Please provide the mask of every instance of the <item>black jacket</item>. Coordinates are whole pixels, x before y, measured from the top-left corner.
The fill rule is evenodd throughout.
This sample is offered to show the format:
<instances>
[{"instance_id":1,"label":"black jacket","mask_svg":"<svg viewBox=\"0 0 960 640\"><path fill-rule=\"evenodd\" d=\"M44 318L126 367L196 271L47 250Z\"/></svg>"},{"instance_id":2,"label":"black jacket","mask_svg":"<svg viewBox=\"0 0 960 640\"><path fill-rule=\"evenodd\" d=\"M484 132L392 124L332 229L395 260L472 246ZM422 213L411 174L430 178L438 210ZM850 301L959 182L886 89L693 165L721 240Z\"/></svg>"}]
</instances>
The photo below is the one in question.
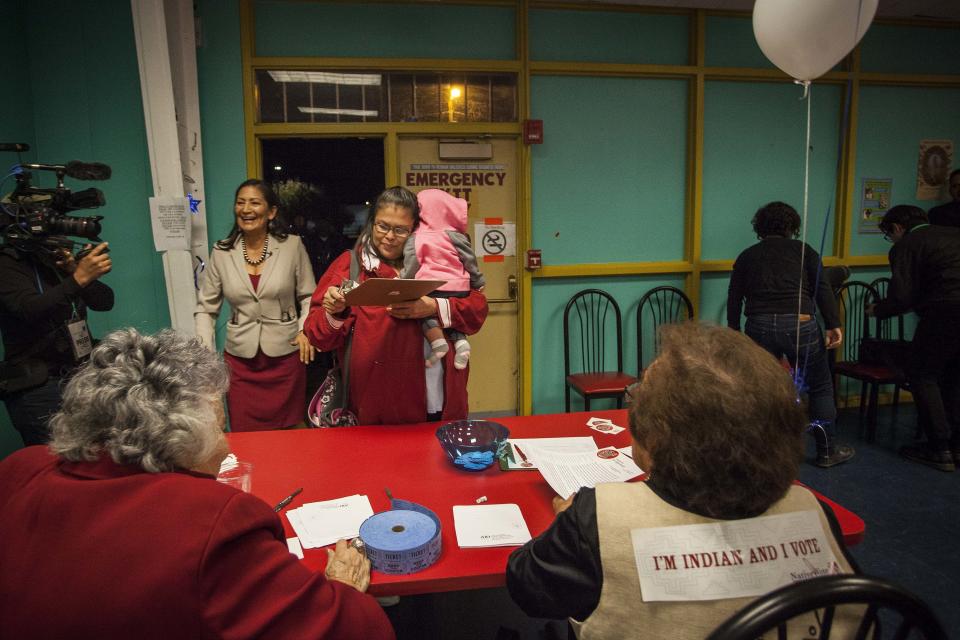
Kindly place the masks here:
<instances>
[{"instance_id":1,"label":"black jacket","mask_svg":"<svg viewBox=\"0 0 960 640\"><path fill-rule=\"evenodd\" d=\"M911 310L922 316L931 312L938 306L960 306L960 228L925 225L917 225L890 248L889 257L892 275L886 298L876 305L875 314L881 319L904 313Z\"/></svg>"},{"instance_id":2,"label":"black jacket","mask_svg":"<svg viewBox=\"0 0 960 640\"><path fill-rule=\"evenodd\" d=\"M80 318L85 317L87 307L96 311L109 311L114 305L114 295L112 289L98 280L82 288L73 277L62 277L59 271L33 255L21 252L6 246L0 252L0 332L3 340L5 361L16 363L27 358L43 359L52 375L58 375L64 367L71 368L75 364L65 323L76 313Z\"/></svg>"},{"instance_id":3,"label":"black jacket","mask_svg":"<svg viewBox=\"0 0 960 640\"><path fill-rule=\"evenodd\" d=\"M816 303L827 329L839 328L840 322L836 298L825 278L818 274L822 267L820 257L810 246L795 239L771 236L744 250L736 259L729 284L727 304L727 323L730 328L740 331L740 317L744 299L746 299L746 315L777 314L798 314L798 293L802 285L802 295L799 313L813 315L815 311L813 291L816 282ZM801 275L801 248L803 248L803 272Z\"/></svg>"}]
</instances>

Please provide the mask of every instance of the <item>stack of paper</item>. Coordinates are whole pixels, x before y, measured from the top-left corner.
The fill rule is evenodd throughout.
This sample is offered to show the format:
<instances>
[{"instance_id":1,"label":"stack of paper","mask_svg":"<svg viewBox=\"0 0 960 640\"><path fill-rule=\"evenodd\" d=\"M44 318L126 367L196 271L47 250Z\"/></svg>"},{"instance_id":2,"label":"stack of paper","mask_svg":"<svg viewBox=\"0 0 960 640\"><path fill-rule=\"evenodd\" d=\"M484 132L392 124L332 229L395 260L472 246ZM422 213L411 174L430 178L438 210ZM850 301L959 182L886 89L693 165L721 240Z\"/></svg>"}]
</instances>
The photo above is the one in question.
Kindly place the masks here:
<instances>
[{"instance_id":1,"label":"stack of paper","mask_svg":"<svg viewBox=\"0 0 960 640\"><path fill-rule=\"evenodd\" d=\"M597 484L604 482L624 482L641 474L642 470L637 467L633 460L613 447L601 449L591 452L578 452L568 453L552 451L534 446L532 454L543 477L559 496L566 498L583 487L593 488Z\"/></svg>"},{"instance_id":2,"label":"stack of paper","mask_svg":"<svg viewBox=\"0 0 960 640\"><path fill-rule=\"evenodd\" d=\"M508 450L506 458L506 466L501 466L506 470L537 469L536 462L533 453L534 449L556 452L594 452L598 448L593 438L589 436L581 437L527 438L509 438L508 443Z\"/></svg>"},{"instance_id":3,"label":"stack of paper","mask_svg":"<svg viewBox=\"0 0 960 640\"><path fill-rule=\"evenodd\" d=\"M308 503L298 508L287 511L287 517L300 540L303 548L315 548L330 545L341 539L350 539L358 536L360 526L364 520L373 515L372 507L366 495L353 495L333 500Z\"/></svg>"},{"instance_id":4,"label":"stack of paper","mask_svg":"<svg viewBox=\"0 0 960 640\"><path fill-rule=\"evenodd\" d=\"M456 534L459 547L464 548L519 546L530 540L531 536L517 504L493 504L491 505L478 505L454 506L453 510Z\"/></svg>"}]
</instances>

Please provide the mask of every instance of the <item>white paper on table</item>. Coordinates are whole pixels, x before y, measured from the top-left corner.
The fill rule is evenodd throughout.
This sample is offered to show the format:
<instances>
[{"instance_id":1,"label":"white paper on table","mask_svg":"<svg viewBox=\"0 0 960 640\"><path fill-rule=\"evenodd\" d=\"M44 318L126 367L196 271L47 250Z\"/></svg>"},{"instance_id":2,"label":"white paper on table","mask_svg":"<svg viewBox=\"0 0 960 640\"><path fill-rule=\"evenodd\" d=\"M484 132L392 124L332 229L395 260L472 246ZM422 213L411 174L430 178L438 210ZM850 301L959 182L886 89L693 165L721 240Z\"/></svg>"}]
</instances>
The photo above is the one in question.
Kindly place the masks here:
<instances>
[{"instance_id":1,"label":"white paper on table","mask_svg":"<svg viewBox=\"0 0 960 640\"><path fill-rule=\"evenodd\" d=\"M531 453L534 448L557 452L593 452L597 451L597 445L591 436L581 436L577 437L531 438L512 438L508 439L509 446L513 447L514 462L508 462L508 469L536 469L536 462ZM522 466L522 457L515 451L518 444L525 455L526 455L531 466Z\"/></svg>"},{"instance_id":2,"label":"white paper on table","mask_svg":"<svg viewBox=\"0 0 960 640\"><path fill-rule=\"evenodd\" d=\"M298 538L296 537L291 537L286 539L287 546L290 553L294 555L300 559L304 559L304 555L302 547Z\"/></svg>"},{"instance_id":3,"label":"white paper on table","mask_svg":"<svg viewBox=\"0 0 960 640\"><path fill-rule=\"evenodd\" d=\"M522 545L532 538L517 504L486 504L484 505L454 505L453 511L456 534L459 548L516 546Z\"/></svg>"},{"instance_id":4,"label":"white paper on table","mask_svg":"<svg viewBox=\"0 0 960 640\"><path fill-rule=\"evenodd\" d=\"M625 482L643 473L632 460L612 447L591 452L561 453L534 447L534 452L539 470L546 481L557 494L564 498L568 497L582 487L593 488L597 484L605 482Z\"/></svg>"},{"instance_id":5,"label":"white paper on table","mask_svg":"<svg viewBox=\"0 0 960 640\"><path fill-rule=\"evenodd\" d=\"M330 545L341 539L350 539L358 536L360 524L374 513L367 495L353 495L333 500L308 503L298 508L287 511L287 517L298 537L303 548L315 548Z\"/></svg>"},{"instance_id":6,"label":"white paper on table","mask_svg":"<svg viewBox=\"0 0 960 640\"><path fill-rule=\"evenodd\" d=\"M633 460L634 464L636 464L636 460L634 459L633 454L632 446L623 447L617 448L617 451ZM645 473L641 468L640 471L641 473Z\"/></svg>"}]
</instances>

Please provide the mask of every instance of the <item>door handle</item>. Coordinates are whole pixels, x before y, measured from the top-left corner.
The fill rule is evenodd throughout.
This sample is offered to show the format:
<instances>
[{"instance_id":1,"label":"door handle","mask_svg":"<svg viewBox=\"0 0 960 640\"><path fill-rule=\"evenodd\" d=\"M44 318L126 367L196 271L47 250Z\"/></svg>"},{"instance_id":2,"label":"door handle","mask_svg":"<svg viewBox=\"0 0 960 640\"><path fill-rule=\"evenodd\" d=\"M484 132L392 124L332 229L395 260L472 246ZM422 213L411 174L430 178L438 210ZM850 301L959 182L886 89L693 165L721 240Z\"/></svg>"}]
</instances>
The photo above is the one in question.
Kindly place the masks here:
<instances>
[{"instance_id":1,"label":"door handle","mask_svg":"<svg viewBox=\"0 0 960 640\"><path fill-rule=\"evenodd\" d=\"M516 275L511 274L508 278L508 297L504 298L490 299L486 300L488 304L498 304L513 303L517 301L518 287L518 281Z\"/></svg>"}]
</instances>

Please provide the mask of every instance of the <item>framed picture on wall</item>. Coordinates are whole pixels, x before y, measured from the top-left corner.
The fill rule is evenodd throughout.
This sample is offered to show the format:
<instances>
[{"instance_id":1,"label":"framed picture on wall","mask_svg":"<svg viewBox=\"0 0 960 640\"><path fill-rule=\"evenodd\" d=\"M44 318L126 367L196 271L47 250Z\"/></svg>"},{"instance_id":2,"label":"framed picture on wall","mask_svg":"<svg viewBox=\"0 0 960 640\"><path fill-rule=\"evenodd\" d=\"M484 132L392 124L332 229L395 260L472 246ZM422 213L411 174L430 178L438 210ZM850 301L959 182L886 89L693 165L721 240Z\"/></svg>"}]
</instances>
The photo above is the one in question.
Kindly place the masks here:
<instances>
[{"instance_id":1,"label":"framed picture on wall","mask_svg":"<svg viewBox=\"0 0 960 640\"><path fill-rule=\"evenodd\" d=\"M952 166L953 152L953 144L951 140L922 140L919 147L916 199L921 200L935 200L940 199Z\"/></svg>"}]
</instances>

